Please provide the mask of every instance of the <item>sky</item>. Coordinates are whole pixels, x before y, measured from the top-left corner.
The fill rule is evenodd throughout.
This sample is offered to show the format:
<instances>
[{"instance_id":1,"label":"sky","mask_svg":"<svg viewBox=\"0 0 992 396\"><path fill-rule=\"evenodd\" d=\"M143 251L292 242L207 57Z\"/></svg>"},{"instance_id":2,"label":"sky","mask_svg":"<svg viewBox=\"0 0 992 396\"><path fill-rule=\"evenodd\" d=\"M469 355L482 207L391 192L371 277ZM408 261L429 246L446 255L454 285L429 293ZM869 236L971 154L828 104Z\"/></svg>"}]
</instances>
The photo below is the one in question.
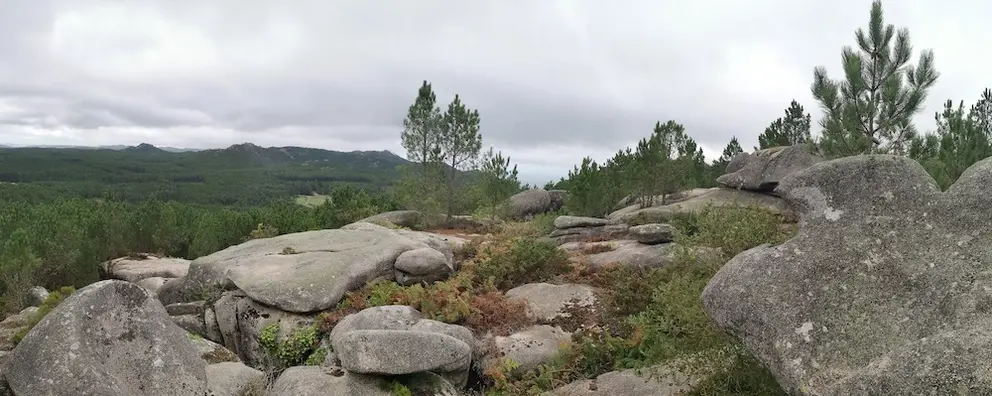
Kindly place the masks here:
<instances>
[{"instance_id":1,"label":"sky","mask_svg":"<svg viewBox=\"0 0 992 396\"><path fill-rule=\"evenodd\" d=\"M795 98L817 121L822 115L810 92L814 66L825 65L831 78L841 77L841 47L854 44L854 30L867 26L871 1L708 0L686 1L656 0L502 0L498 1L410 0L0 0L0 145L135 145L141 143L184 148L221 148L247 141L263 146L300 146L339 150L389 150L405 157L400 141L402 121L423 79L431 82L443 109L457 92L466 105L480 111L484 150L492 145L518 164L521 181L540 184L563 176L586 156L599 161L649 135L656 121L676 120L700 144L709 160L715 159L734 135L748 151L757 144L757 137ZM934 129L933 114L949 99L973 104L985 87L992 87L992 73L987 72L992 53L983 50L992 40L991 3L974 0L885 0L885 22L910 29L915 61L921 49L933 49L940 77L916 121L922 131Z\"/></svg>"}]
</instances>

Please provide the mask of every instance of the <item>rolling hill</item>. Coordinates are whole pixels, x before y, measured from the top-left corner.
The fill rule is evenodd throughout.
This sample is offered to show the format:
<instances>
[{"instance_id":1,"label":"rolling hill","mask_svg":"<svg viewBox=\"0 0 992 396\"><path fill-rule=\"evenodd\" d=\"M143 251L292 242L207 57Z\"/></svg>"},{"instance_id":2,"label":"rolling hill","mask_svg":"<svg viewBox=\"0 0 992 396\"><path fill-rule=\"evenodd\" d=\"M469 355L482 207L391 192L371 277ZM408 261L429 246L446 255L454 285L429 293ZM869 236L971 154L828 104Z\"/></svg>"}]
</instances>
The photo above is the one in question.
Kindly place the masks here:
<instances>
[{"instance_id":1,"label":"rolling hill","mask_svg":"<svg viewBox=\"0 0 992 396\"><path fill-rule=\"evenodd\" d=\"M190 151L167 150L148 144L126 147L103 148L7 147L0 148L0 199L49 199L56 195L127 200L142 200L152 197L167 200L229 205L234 204L257 205L299 194L324 193L334 185L348 184L366 188L385 188L398 179L396 168L410 162L388 151L360 151L344 152L302 147L261 147L248 142L221 149Z\"/></svg>"}]
</instances>

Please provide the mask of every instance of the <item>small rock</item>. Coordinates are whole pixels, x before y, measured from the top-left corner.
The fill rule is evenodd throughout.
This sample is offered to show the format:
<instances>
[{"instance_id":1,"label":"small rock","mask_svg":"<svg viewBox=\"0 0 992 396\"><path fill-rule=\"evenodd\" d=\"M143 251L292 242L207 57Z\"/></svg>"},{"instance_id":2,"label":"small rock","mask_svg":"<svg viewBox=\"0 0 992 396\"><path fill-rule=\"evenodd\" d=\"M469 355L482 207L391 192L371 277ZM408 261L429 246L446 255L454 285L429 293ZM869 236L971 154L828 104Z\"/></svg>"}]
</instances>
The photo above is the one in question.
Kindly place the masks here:
<instances>
[{"instance_id":1,"label":"small rock","mask_svg":"<svg viewBox=\"0 0 992 396\"><path fill-rule=\"evenodd\" d=\"M631 227L628 230L629 235L635 240L643 244L656 244L670 242L673 240L676 231L675 228L668 224L652 223L645 224Z\"/></svg>"},{"instance_id":2,"label":"small rock","mask_svg":"<svg viewBox=\"0 0 992 396\"><path fill-rule=\"evenodd\" d=\"M447 278L453 271L453 267L450 259L443 253L433 248L420 248L406 251L402 253L396 258L394 266L396 273L396 282L402 285L409 285L422 282L429 283Z\"/></svg>"},{"instance_id":3,"label":"small rock","mask_svg":"<svg viewBox=\"0 0 992 396\"><path fill-rule=\"evenodd\" d=\"M266 376L263 372L245 365L239 362L222 362L220 363L211 364L206 367L207 382L210 396L236 396L255 395L259 393L247 393L254 390L252 387L260 388L265 386Z\"/></svg>"},{"instance_id":4,"label":"small rock","mask_svg":"<svg viewBox=\"0 0 992 396\"><path fill-rule=\"evenodd\" d=\"M546 325L536 325L506 337L495 337L497 347L505 359L509 359L519 365L513 374L517 375L536 368L554 359L559 354L562 344L570 344L571 334L559 328Z\"/></svg>"},{"instance_id":5,"label":"small rock","mask_svg":"<svg viewBox=\"0 0 992 396\"><path fill-rule=\"evenodd\" d=\"M34 286L29 289L28 294L29 305L32 306L37 307L41 305L49 295L49 291L41 286Z\"/></svg>"}]
</instances>

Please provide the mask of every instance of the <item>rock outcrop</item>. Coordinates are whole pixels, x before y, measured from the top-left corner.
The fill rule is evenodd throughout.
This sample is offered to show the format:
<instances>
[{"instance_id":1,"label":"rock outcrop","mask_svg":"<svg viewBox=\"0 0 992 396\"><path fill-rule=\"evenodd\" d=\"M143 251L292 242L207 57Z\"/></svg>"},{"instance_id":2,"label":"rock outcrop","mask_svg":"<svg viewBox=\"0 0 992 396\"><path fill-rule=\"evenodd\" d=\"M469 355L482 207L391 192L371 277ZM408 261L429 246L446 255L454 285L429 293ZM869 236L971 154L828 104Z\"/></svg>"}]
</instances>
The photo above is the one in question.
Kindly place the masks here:
<instances>
[{"instance_id":1,"label":"rock outcrop","mask_svg":"<svg viewBox=\"0 0 992 396\"><path fill-rule=\"evenodd\" d=\"M611 223L637 225L652 223L665 223L677 216L698 213L711 205L717 207L736 205L755 207L763 209L775 214L790 215L791 209L785 201L776 196L750 191L716 187L693 194L690 198L659 206L654 206L642 208L639 204L632 205L614 212L607 216Z\"/></svg>"},{"instance_id":2,"label":"rock outcrop","mask_svg":"<svg viewBox=\"0 0 992 396\"><path fill-rule=\"evenodd\" d=\"M203 396L207 391L205 363L188 340L185 332L174 324L161 304L147 291L135 284L118 280L105 280L82 288L67 298L40 321L12 352L5 376L14 395L136 395Z\"/></svg>"},{"instance_id":3,"label":"rock outcrop","mask_svg":"<svg viewBox=\"0 0 992 396\"><path fill-rule=\"evenodd\" d=\"M775 147L757 151L753 154L741 153L733 158L727 168L727 173L717 178L717 182L726 187L736 189L740 189L758 192L773 193L775 189L782 179L791 174L805 169L823 160L817 156L811 154L805 144L792 145L794 146Z\"/></svg>"},{"instance_id":4,"label":"rock outcrop","mask_svg":"<svg viewBox=\"0 0 992 396\"><path fill-rule=\"evenodd\" d=\"M555 230L548 236L559 244L581 241L604 240L618 239L626 236L628 226L624 224L609 224L609 220L591 217L567 216L558 216L554 221Z\"/></svg>"},{"instance_id":5,"label":"rock outcrop","mask_svg":"<svg viewBox=\"0 0 992 396\"><path fill-rule=\"evenodd\" d=\"M328 309L338 303L346 292L357 289L374 279L395 279L398 270L395 266L396 259L405 252L417 249L432 248L441 251L447 261L442 274L409 274L411 279L439 279L454 271L451 248L445 241L425 236L419 240L371 223L359 222L337 229L310 231L252 240L193 260L186 277L166 283L158 292L164 303L191 301L205 289L239 289L257 302L289 312L306 313Z\"/></svg>"},{"instance_id":6,"label":"rock outcrop","mask_svg":"<svg viewBox=\"0 0 992 396\"><path fill-rule=\"evenodd\" d=\"M707 285L701 297L707 314L720 326L737 335L755 356L762 360L789 394L811 396L992 394L992 336L992 269L992 197L987 190L992 183L992 157L972 165L946 192L941 192L933 180L917 162L905 157L874 155L850 157L819 163L782 179L776 190L798 210L801 219L798 235L777 246L760 246L739 254L724 266Z\"/></svg>"}]
</instances>

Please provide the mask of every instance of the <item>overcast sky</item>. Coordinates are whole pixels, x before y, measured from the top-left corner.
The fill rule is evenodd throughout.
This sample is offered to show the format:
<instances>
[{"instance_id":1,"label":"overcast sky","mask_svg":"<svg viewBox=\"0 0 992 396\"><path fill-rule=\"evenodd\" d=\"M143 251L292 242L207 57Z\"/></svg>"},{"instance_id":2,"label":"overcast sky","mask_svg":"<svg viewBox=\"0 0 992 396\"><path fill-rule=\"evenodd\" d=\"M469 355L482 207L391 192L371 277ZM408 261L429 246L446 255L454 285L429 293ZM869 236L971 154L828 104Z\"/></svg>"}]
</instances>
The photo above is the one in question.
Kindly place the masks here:
<instances>
[{"instance_id":1,"label":"overcast sky","mask_svg":"<svg viewBox=\"0 0 992 396\"><path fill-rule=\"evenodd\" d=\"M171 147L218 148L247 141L264 146L306 146L345 151L387 149L405 156L400 144L401 122L423 79L432 82L443 108L457 92L468 106L480 110L484 147L495 146L519 164L524 182L538 183L558 178L587 155L600 161L649 134L655 122L673 119L683 124L712 160L735 134L748 151L756 144L758 134L796 98L817 120L821 114L809 91L814 65L825 65L832 77L840 77L840 48L854 44L854 30L867 25L871 0L798 1L782 0L694 0L503 0L497 1L411 0L0 0L0 144L19 145L49 144L102 145L147 143ZM933 129L933 115L947 98L972 103L990 82L988 45L992 40L992 3L971 0L885 2L886 22L911 29L915 61L920 49L933 48L940 77L916 123L923 130Z\"/></svg>"}]
</instances>

